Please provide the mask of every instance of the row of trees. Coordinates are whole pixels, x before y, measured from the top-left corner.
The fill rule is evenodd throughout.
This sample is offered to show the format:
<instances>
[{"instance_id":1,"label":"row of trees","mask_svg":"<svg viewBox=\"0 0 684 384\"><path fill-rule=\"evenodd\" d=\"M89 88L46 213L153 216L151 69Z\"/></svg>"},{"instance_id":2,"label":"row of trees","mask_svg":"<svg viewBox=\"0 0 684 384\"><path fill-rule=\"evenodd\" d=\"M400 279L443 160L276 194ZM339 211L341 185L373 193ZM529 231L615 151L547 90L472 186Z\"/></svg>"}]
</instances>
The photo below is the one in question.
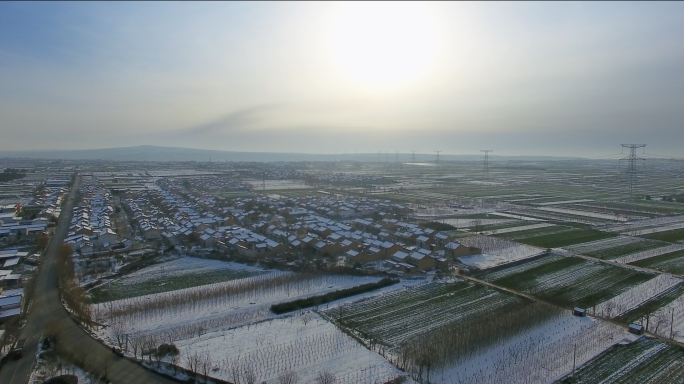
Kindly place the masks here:
<instances>
[{"instance_id":1,"label":"row of trees","mask_svg":"<svg viewBox=\"0 0 684 384\"><path fill-rule=\"evenodd\" d=\"M527 302L514 302L497 309L496 313L484 313L472 318L462 321L458 321L417 336L409 340L394 350L396 355L395 364L407 372L415 379L424 383L430 383L433 372L451 366L455 366L476 356L487 348L504 343L512 337L521 333L539 324L564 315L566 311L546 304Z\"/></svg>"},{"instance_id":2,"label":"row of trees","mask_svg":"<svg viewBox=\"0 0 684 384\"><path fill-rule=\"evenodd\" d=\"M90 304L90 300L85 290L78 285L75 273L71 247L67 244L60 244L57 250L56 266L58 277L58 281L62 299L66 305L73 313L85 326L92 326L92 312Z\"/></svg>"},{"instance_id":3,"label":"row of trees","mask_svg":"<svg viewBox=\"0 0 684 384\"><path fill-rule=\"evenodd\" d=\"M140 297L105 303L100 309L101 315L106 315L111 321L121 318L127 318L137 321L157 319L161 317L175 316L182 312L195 312L205 310L212 310L229 307L270 297L291 297L318 291L332 285L337 285L349 279L349 276L331 275L324 275L313 273L291 273L283 272L249 278L231 282L214 284L198 288L164 293L155 295L151 297Z\"/></svg>"}]
</instances>

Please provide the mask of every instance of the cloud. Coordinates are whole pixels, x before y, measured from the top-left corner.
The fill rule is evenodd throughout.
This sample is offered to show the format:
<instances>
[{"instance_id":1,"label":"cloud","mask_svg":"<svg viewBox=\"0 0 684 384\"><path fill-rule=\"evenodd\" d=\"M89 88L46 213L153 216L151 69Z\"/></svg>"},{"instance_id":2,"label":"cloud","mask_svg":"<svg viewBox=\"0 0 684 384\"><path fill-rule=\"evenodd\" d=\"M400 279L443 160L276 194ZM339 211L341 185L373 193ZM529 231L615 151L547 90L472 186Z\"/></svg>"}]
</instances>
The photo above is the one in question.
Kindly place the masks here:
<instances>
[{"instance_id":1,"label":"cloud","mask_svg":"<svg viewBox=\"0 0 684 384\"><path fill-rule=\"evenodd\" d=\"M264 120L264 114L271 111L280 108L280 104L264 104L238 110L230 113L214 121L187 129L182 132L195 135L199 134L202 135L240 131L259 122Z\"/></svg>"}]
</instances>

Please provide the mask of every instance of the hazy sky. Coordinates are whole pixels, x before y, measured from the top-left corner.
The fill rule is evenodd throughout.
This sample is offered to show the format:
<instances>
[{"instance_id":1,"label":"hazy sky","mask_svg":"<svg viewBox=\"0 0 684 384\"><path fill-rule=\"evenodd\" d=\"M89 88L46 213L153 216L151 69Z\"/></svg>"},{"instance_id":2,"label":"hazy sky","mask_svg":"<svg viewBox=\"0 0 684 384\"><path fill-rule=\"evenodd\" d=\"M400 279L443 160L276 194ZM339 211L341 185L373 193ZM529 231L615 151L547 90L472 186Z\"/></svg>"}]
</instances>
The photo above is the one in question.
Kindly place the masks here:
<instances>
[{"instance_id":1,"label":"hazy sky","mask_svg":"<svg viewBox=\"0 0 684 384\"><path fill-rule=\"evenodd\" d=\"M230 150L322 153L439 150L454 154L475 154L480 149L494 149L496 154L603 156L619 152L619 143L648 143L647 153L684 156L684 3L423 3L417 4L259 3L20 3L0 2L0 150L101 148L144 144Z\"/></svg>"}]
</instances>

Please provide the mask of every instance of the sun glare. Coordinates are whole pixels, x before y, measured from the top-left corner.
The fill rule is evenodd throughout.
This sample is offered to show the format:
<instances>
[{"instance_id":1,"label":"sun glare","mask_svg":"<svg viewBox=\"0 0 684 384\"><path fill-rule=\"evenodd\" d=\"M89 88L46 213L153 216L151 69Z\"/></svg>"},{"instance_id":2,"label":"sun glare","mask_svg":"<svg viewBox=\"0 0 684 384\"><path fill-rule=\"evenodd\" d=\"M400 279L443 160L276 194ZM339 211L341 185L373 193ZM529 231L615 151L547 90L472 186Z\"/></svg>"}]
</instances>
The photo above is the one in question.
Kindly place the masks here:
<instances>
[{"instance_id":1,"label":"sun glare","mask_svg":"<svg viewBox=\"0 0 684 384\"><path fill-rule=\"evenodd\" d=\"M376 85L394 85L411 79L420 74L427 66L434 55L436 44L436 35L433 21L424 5L419 3L398 2L398 3L355 2L345 4L340 9L333 27L333 44L337 61L351 76L366 83Z\"/></svg>"}]
</instances>

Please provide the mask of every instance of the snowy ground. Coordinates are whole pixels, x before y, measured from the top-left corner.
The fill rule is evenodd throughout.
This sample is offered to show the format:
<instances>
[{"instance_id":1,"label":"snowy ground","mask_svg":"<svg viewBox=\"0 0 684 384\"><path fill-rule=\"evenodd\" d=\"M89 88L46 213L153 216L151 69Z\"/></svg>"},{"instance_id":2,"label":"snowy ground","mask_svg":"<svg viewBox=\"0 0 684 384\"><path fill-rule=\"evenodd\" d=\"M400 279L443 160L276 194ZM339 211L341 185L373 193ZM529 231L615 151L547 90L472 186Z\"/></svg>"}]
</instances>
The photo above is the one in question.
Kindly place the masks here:
<instances>
[{"instance_id":1,"label":"snowy ground","mask_svg":"<svg viewBox=\"0 0 684 384\"><path fill-rule=\"evenodd\" d=\"M338 383L383 383L403 374L377 353L371 351L324 319L311 311L229 330L211 332L196 338L175 342L183 357L195 353L207 353L212 363L212 377L235 382L233 367L240 367L242 371L253 370L256 374L258 383L276 384L279 374L288 371L294 371L302 383L312 383L319 372L327 371L335 375ZM181 359L181 366L188 368L187 363Z\"/></svg>"},{"instance_id":2,"label":"snowy ground","mask_svg":"<svg viewBox=\"0 0 684 384\"><path fill-rule=\"evenodd\" d=\"M217 287L242 284L247 280L267 280L271 278L291 274L278 272L206 286L202 286L140 297L133 299L125 299L94 306L106 323L119 323L123 333L132 334L167 334L182 335L219 328L236 327L274 318L276 316L269 309L271 305L363 284L378 281L379 277L328 275L317 276L297 283L271 287L257 291L249 291L224 297L182 302L172 308L140 312L130 315L121 315L112 319L107 315L110 309L124 308L129 305L142 305L147 299L154 301L156 297L170 298L199 293ZM116 327L109 327L99 333L112 344L114 337L112 333Z\"/></svg>"},{"instance_id":3,"label":"snowy ground","mask_svg":"<svg viewBox=\"0 0 684 384\"><path fill-rule=\"evenodd\" d=\"M603 316L612 317L617 317L637 307L657 295L682 282L682 279L674 276L659 274L654 278L631 288L624 292L614 297L595 306L595 313Z\"/></svg>"},{"instance_id":4,"label":"snowy ground","mask_svg":"<svg viewBox=\"0 0 684 384\"><path fill-rule=\"evenodd\" d=\"M516 214L500 212L492 212L491 214L510 218L515 219L530 221L545 221L542 219L531 217L518 215Z\"/></svg>"},{"instance_id":5,"label":"snowy ground","mask_svg":"<svg viewBox=\"0 0 684 384\"><path fill-rule=\"evenodd\" d=\"M490 235L506 233L514 232L523 231L542 228L555 226L555 224L547 223L543 223L539 224L535 224L506 228L504 228L488 231L483 232L484 235Z\"/></svg>"},{"instance_id":6,"label":"snowy ground","mask_svg":"<svg viewBox=\"0 0 684 384\"><path fill-rule=\"evenodd\" d=\"M218 270L228 270L258 273L264 272L262 268L254 267L238 263L211 259L205 259L185 256L166 262L152 265L126 275L119 279L124 283L129 284L133 284L150 279L151 276L161 276L165 277L174 276L182 276L188 274L197 274L217 271Z\"/></svg>"},{"instance_id":7,"label":"snowy ground","mask_svg":"<svg viewBox=\"0 0 684 384\"><path fill-rule=\"evenodd\" d=\"M684 250L684 245L678 244L674 244L672 245L643 251L630 254L614 260L616 262L625 264L634 262L645 259L662 255L679 251Z\"/></svg>"},{"instance_id":8,"label":"snowy ground","mask_svg":"<svg viewBox=\"0 0 684 384\"><path fill-rule=\"evenodd\" d=\"M36 353L36 360L34 364L33 370L30 375L28 380L28 384L41 384L54 377L65 375L73 375L77 377L79 384L85 384L90 383L94 384L99 382L99 380L87 373L82 369L67 361L59 357L55 352L48 349L47 351L42 348L42 343L39 343Z\"/></svg>"},{"instance_id":9,"label":"snowy ground","mask_svg":"<svg viewBox=\"0 0 684 384\"><path fill-rule=\"evenodd\" d=\"M585 254L603 250L635 243L647 240L636 237L626 236L616 236L618 237L613 237L594 241L567 246L563 248L578 254Z\"/></svg>"},{"instance_id":10,"label":"snowy ground","mask_svg":"<svg viewBox=\"0 0 684 384\"><path fill-rule=\"evenodd\" d=\"M485 269L504 264L525 259L542 254L545 250L537 247L521 244L516 242L494 237L477 236L458 239L462 245L470 247L476 247L482 249L482 253L480 254L457 258L460 262L466 265L480 269Z\"/></svg>"},{"instance_id":11,"label":"snowy ground","mask_svg":"<svg viewBox=\"0 0 684 384\"><path fill-rule=\"evenodd\" d=\"M480 383L523 384L550 383L564 376L572 370L574 354L578 367L616 343L625 340L631 341L636 338L620 327L588 317L582 318L568 315L545 324L506 342L457 367L446 369L433 375L435 384L466 383L471 384Z\"/></svg>"},{"instance_id":12,"label":"snowy ground","mask_svg":"<svg viewBox=\"0 0 684 384\"><path fill-rule=\"evenodd\" d=\"M627 218L619 215L603 213L572 209L565 208L539 207L538 210L549 212L574 215L600 219L620 221L626 221Z\"/></svg>"},{"instance_id":13,"label":"snowy ground","mask_svg":"<svg viewBox=\"0 0 684 384\"><path fill-rule=\"evenodd\" d=\"M179 257L164 262L152 265L114 279L112 281L92 289L90 293L94 302L100 302L133 297L156 293L233 280L265 273L263 269L232 262L190 257Z\"/></svg>"},{"instance_id":14,"label":"snowy ground","mask_svg":"<svg viewBox=\"0 0 684 384\"><path fill-rule=\"evenodd\" d=\"M457 228L469 228L474 227L480 225L491 225L502 224L512 222L512 220L508 219L481 219L455 218L453 219L449 219L439 220L441 222L455 226Z\"/></svg>"}]
</instances>

